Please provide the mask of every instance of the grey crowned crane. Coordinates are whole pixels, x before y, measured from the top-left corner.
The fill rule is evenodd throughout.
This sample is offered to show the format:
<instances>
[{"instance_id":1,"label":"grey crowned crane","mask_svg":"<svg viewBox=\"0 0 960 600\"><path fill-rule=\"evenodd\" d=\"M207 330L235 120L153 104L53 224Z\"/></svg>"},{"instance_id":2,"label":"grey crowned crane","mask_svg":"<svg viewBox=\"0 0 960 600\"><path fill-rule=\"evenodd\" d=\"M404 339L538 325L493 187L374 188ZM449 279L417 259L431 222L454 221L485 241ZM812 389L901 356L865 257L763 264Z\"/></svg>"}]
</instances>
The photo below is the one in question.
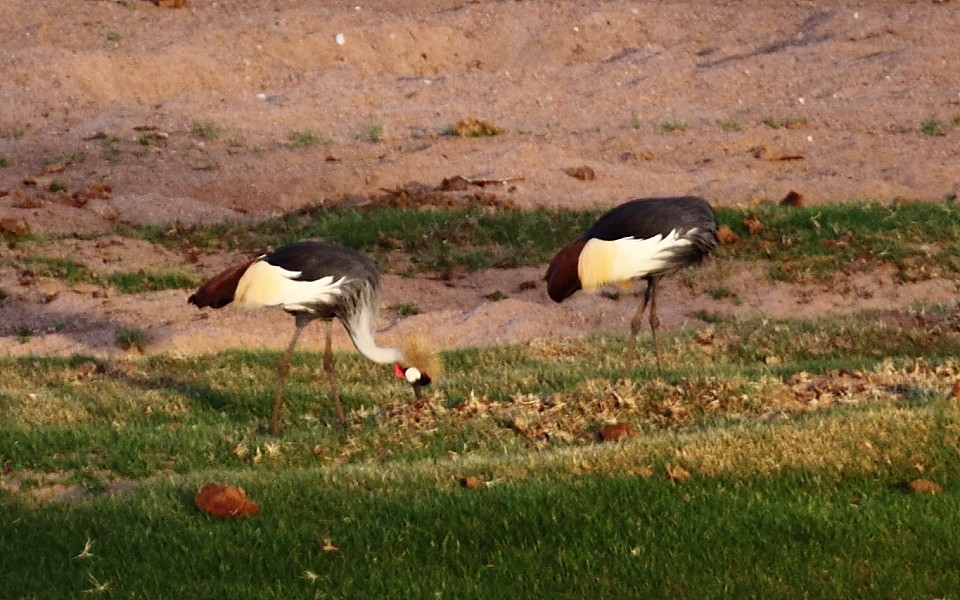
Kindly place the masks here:
<instances>
[{"instance_id":1,"label":"grey crowned crane","mask_svg":"<svg viewBox=\"0 0 960 600\"><path fill-rule=\"evenodd\" d=\"M626 368L632 363L637 334L641 328L644 311L650 306L649 320L658 371L663 376L657 338L659 322L656 307L657 284L662 277L692 265L700 264L717 246L717 217L711 206L703 198L688 196L631 200L612 209L600 217L584 235L559 251L548 268L546 275L549 297L559 303L579 290L592 291L608 283L625 284L634 279L646 279L647 285L643 300L630 322L631 334Z\"/></svg>"},{"instance_id":2,"label":"grey crowned crane","mask_svg":"<svg viewBox=\"0 0 960 600\"><path fill-rule=\"evenodd\" d=\"M411 384L418 398L422 387L430 383L431 377L419 368L426 368L431 359L422 349L412 346L406 349L378 346L373 335L378 313L380 293L380 273L375 263L365 254L338 244L320 241L303 241L283 246L245 263L228 268L205 283L187 300L199 308L208 307L216 309L232 303L248 306L279 306L295 318L294 332L279 365L270 432L277 433L284 381L289 370L292 353L303 330L312 321L318 319L325 321L326 334L323 366L328 378L340 422L344 424L345 419L336 384L331 346L332 319L337 319L343 324L357 350L375 363L394 364L394 374Z\"/></svg>"}]
</instances>

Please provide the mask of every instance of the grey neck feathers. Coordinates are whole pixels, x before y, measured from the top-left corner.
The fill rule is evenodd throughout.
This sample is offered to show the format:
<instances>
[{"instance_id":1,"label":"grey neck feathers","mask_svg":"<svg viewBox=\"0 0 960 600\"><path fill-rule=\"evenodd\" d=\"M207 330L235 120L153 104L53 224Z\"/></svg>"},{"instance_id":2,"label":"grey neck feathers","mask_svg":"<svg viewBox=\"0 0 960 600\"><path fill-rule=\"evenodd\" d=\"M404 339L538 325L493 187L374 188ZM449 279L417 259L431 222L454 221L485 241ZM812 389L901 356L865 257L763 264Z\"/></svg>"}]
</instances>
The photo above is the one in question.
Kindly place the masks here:
<instances>
[{"instance_id":1,"label":"grey neck feathers","mask_svg":"<svg viewBox=\"0 0 960 600\"><path fill-rule=\"evenodd\" d=\"M357 350L367 358L377 363L389 363L404 362L404 353L398 348L378 346L373 335L376 316L372 311L361 311L356 314L346 323L348 332Z\"/></svg>"}]
</instances>

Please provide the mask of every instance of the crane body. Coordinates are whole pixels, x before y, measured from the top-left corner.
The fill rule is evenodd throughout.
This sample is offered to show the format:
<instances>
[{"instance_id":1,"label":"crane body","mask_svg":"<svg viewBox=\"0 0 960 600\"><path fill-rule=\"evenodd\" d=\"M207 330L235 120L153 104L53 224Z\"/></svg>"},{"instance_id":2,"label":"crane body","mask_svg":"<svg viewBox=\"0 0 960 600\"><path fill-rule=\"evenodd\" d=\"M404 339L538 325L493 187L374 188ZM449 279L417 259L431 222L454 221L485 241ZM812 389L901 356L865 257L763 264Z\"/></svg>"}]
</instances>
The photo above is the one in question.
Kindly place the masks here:
<instances>
[{"instance_id":1,"label":"crane body","mask_svg":"<svg viewBox=\"0 0 960 600\"><path fill-rule=\"evenodd\" d=\"M273 433L277 431L283 384L294 348L304 328L314 320L324 320L326 328L324 365L332 390L339 418L343 422L344 418L334 375L331 345L331 323L335 319L342 323L357 350L373 362L386 364L395 363L394 373L413 385L418 396L420 387L430 384L430 377L415 366L405 365L407 357L402 349L378 346L373 335L379 310L380 292L380 272L373 260L359 251L334 243L312 240L293 243L273 250L254 260L228 268L208 281L189 297L188 302L198 307L220 308L231 303L249 307L278 306L295 317L295 331L280 362L271 429Z\"/></svg>"},{"instance_id":2,"label":"crane body","mask_svg":"<svg viewBox=\"0 0 960 600\"><path fill-rule=\"evenodd\" d=\"M627 364L631 363L636 336L641 327L644 311L650 306L650 323L659 372L661 368L656 336L659 321L656 311L657 284L661 277L702 262L717 246L717 219L714 209L702 198L692 196L634 199L615 207L600 217L585 234L559 251L546 272L548 294L555 302L561 302L579 290L593 291L606 284L628 285L634 278L648 281L644 299L631 321L631 334Z\"/></svg>"}]
</instances>

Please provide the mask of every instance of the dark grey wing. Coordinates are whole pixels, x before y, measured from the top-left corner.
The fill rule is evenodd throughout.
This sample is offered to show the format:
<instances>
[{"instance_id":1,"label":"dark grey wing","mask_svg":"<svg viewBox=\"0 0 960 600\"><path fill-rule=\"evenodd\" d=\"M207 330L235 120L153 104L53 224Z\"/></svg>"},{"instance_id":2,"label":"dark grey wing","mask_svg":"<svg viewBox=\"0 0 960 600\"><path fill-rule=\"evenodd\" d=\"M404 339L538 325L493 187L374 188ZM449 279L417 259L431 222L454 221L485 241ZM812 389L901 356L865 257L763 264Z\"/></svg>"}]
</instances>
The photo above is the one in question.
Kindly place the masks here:
<instances>
[{"instance_id":1,"label":"dark grey wing","mask_svg":"<svg viewBox=\"0 0 960 600\"><path fill-rule=\"evenodd\" d=\"M290 271L299 271L301 280L313 281L329 276L337 278L346 277L351 280L365 280L379 288L379 270L373 260L363 253L338 244L321 241L302 241L283 246L266 254L261 260Z\"/></svg>"},{"instance_id":2,"label":"dark grey wing","mask_svg":"<svg viewBox=\"0 0 960 600\"><path fill-rule=\"evenodd\" d=\"M701 198L688 196L631 200L612 209L599 218L595 224L584 234L584 239L595 238L603 240L615 240L630 236L640 239L646 239L659 235L666 235L675 230L681 233L694 229L705 232L715 240L717 227L716 214L710 205Z\"/></svg>"},{"instance_id":3,"label":"dark grey wing","mask_svg":"<svg viewBox=\"0 0 960 600\"><path fill-rule=\"evenodd\" d=\"M346 324L354 316L364 309L370 311L374 322L379 308L380 282L380 272L374 261L362 252L334 243L312 240L289 244L264 255L261 260L290 271L300 271L299 280L313 281L330 276L336 279L346 278L341 288L342 292L333 303L311 305L311 311L320 318L338 318Z\"/></svg>"}]
</instances>

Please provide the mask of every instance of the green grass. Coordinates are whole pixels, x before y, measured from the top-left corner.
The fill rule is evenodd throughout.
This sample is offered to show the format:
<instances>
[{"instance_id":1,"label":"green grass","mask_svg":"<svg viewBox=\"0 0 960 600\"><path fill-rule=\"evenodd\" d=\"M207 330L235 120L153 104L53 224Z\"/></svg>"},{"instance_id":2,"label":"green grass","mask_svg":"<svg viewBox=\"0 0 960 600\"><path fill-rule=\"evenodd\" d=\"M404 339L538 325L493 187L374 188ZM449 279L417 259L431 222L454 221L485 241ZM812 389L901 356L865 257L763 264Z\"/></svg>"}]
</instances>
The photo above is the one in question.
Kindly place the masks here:
<instances>
[{"instance_id":1,"label":"green grass","mask_svg":"<svg viewBox=\"0 0 960 600\"><path fill-rule=\"evenodd\" d=\"M356 136L358 140L370 142L379 142L383 140L385 135L385 131L383 123L375 117L371 117Z\"/></svg>"},{"instance_id":2,"label":"green grass","mask_svg":"<svg viewBox=\"0 0 960 600\"><path fill-rule=\"evenodd\" d=\"M103 139L101 143L103 148L102 153L103 158L112 164L120 163L122 152L120 139L114 136L110 136Z\"/></svg>"},{"instance_id":3,"label":"green grass","mask_svg":"<svg viewBox=\"0 0 960 600\"><path fill-rule=\"evenodd\" d=\"M292 132L288 137L289 143L295 148L303 148L317 145L321 145L329 143L329 139L322 134L308 129Z\"/></svg>"},{"instance_id":4,"label":"green grass","mask_svg":"<svg viewBox=\"0 0 960 600\"><path fill-rule=\"evenodd\" d=\"M402 302L390 307L393 311L394 309L399 316L410 316L418 314L421 312L420 308L414 303L406 302Z\"/></svg>"},{"instance_id":5,"label":"green grass","mask_svg":"<svg viewBox=\"0 0 960 600\"><path fill-rule=\"evenodd\" d=\"M226 128L221 124L211 121L193 120L190 125L189 129L192 134L204 141L209 142L215 141L221 138L226 133Z\"/></svg>"},{"instance_id":6,"label":"green grass","mask_svg":"<svg viewBox=\"0 0 960 600\"><path fill-rule=\"evenodd\" d=\"M370 253L388 270L391 257L400 252L408 257L401 274L545 265L563 244L580 236L603 211L541 210L430 207L423 210L383 206L359 209L313 207L257 223L231 223L182 227L116 225L110 234L147 240L177 250L216 252L234 249L251 255L305 238L325 238ZM765 205L746 208L722 208L717 211L720 223L730 228L740 240L717 248L717 261L735 260L762 264L771 279L792 282L829 282L838 275L892 266L901 282L960 274L960 209L955 202L866 202L800 207ZM201 278L177 272L124 272L105 278L68 259L43 258L43 246L54 239L33 241L38 247L26 264L36 275L60 278L68 283L111 284L124 293L195 287ZM751 234L745 222L748 218L762 225L761 232Z\"/></svg>"},{"instance_id":7,"label":"green grass","mask_svg":"<svg viewBox=\"0 0 960 600\"><path fill-rule=\"evenodd\" d=\"M950 131L956 128L960 123L960 115L956 115L947 121L942 120L932 115L922 122L919 129L922 134L929 136L945 136Z\"/></svg>"},{"instance_id":8,"label":"green grass","mask_svg":"<svg viewBox=\"0 0 960 600\"><path fill-rule=\"evenodd\" d=\"M110 275L107 279L119 292L130 294L171 289L189 289L199 286L202 282L198 279L179 272L169 271L137 271L135 272L121 272Z\"/></svg>"},{"instance_id":9,"label":"green grass","mask_svg":"<svg viewBox=\"0 0 960 600\"><path fill-rule=\"evenodd\" d=\"M205 597L230 598L467 598L820 597L946 597L960 585L956 568L960 506L954 495L932 498L904 495L871 478L853 478L838 485L801 473L785 476L786 482L705 480L677 486L661 479L582 477L570 482L534 481L482 490L373 488L334 483L315 473L301 471L287 474L269 473L246 485L264 506L264 516L237 523L215 522L189 506L190 485L161 482L122 498L75 506L48 506L34 511L18 507L2 515L7 578L0 586L21 597L48 598L79 597L96 582L107 585L106 597L194 598L200 586ZM89 539L93 556L76 560Z\"/></svg>"},{"instance_id":10,"label":"green grass","mask_svg":"<svg viewBox=\"0 0 960 600\"><path fill-rule=\"evenodd\" d=\"M851 269L856 270L884 264L893 264L903 280L928 277L935 273L960 273L960 207L952 203L896 202L888 204L869 202L860 204L795 207L763 206L752 209L719 211L720 222L730 227L740 236L740 242L723 248L725 256L749 260L766 259L771 261L771 277L790 281L820 280ZM763 232L756 235L749 234L742 220L748 216L756 217L763 225Z\"/></svg>"},{"instance_id":11,"label":"green grass","mask_svg":"<svg viewBox=\"0 0 960 600\"><path fill-rule=\"evenodd\" d=\"M808 124L808 119L805 117L790 117L780 118L769 116L762 118L761 123L772 129L780 129L784 128L791 129L802 127Z\"/></svg>"},{"instance_id":12,"label":"green grass","mask_svg":"<svg viewBox=\"0 0 960 600\"><path fill-rule=\"evenodd\" d=\"M446 353L446 371L430 389L430 406L410 406L410 391L384 366L376 366L351 352L337 358L344 408L355 413L349 436L335 428L326 384L316 378L321 356L302 352L291 370L285 395L289 405L278 466L308 466L317 462L316 447L320 444L326 457L352 461L379 459L418 460L462 451L499 452L537 444L539 427L554 435L554 444L564 446L590 440L592 428L605 419L630 420L640 431L695 431L732 422L746 422L774 411L801 416L810 411L807 402L833 391L833 408L843 408L841 390L878 388L869 404L888 405L912 399L941 397L960 348L956 316L948 310L929 313L922 325L907 330L875 313L827 321L718 321L697 331L664 337L661 348L667 370L665 383L656 379L650 344L642 342L633 382L622 383L625 335ZM250 456L235 454L237 444L248 444L252 453L268 416L279 353L234 351L213 356L191 357L152 356L133 362L104 362L84 357L1 359L0 366L10 375L0 385L0 446L4 460L18 468L54 471L91 468L137 477L158 470L191 471L201 468L235 468L250 464ZM828 383L841 371L855 373L854 382ZM780 358L779 364L767 364L771 355ZM819 388L808 383L825 376Z\"/></svg>"},{"instance_id":13,"label":"green grass","mask_svg":"<svg viewBox=\"0 0 960 600\"><path fill-rule=\"evenodd\" d=\"M484 208L415 210L387 207L363 209L310 208L255 224L226 224L181 228L117 226L114 234L142 238L172 247L188 246L211 251L226 249L255 253L301 239L315 237L333 240L380 257L382 264L395 249L382 247L381 240L387 237L402 242L402 252L410 254L415 271L438 271L456 266L468 270L546 264L564 242L578 238L600 214L601 210L583 211L538 209L530 211L503 209L492 212ZM717 253L720 260L730 258L767 264L771 279L790 281L821 281L844 272L893 265L902 280L914 280L960 271L960 209L956 203L902 202L868 202L802 207L760 206L749 208L725 208L717 210L720 223L731 228L740 238L738 243L719 247ZM763 226L763 232L751 235L743 221L755 217Z\"/></svg>"},{"instance_id":14,"label":"green grass","mask_svg":"<svg viewBox=\"0 0 960 600\"><path fill-rule=\"evenodd\" d=\"M84 266L70 259L39 256L32 256L26 260L27 266L34 275L41 277L48 277L61 280L71 285L82 283L98 283L100 278Z\"/></svg>"},{"instance_id":15,"label":"green grass","mask_svg":"<svg viewBox=\"0 0 960 600\"><path fill-rule=\"evenodd\" d=\"M5 558L0 598L198 597L245 598L598 597L746 598L947 597L959 587L960 407L949 393L960 371L960 333L954 308L923 311L924 323L903 329L910 320L872 313L822 320L725 320L662 337L666 381L655 380L648 337L643 338L632 381L622 380L625 335L447 352L445 371L420 403L388 371L349 352L336 355L349 428L336 427L326 385L314 378L321 356L299 352L290 375L282 434L265 435L278 352L233 351L202 357L157 356L109 361L84 357L0 359L0 464L5 485L18 478L20 491L0 491L0 553ZM260 515L234 522L209 518L193 505L193 495L207 480L241 485L260 506ZM623 443L597 443L595 428L609 421L629 422L638 435ZM943 495L910 495L903 484L920 475L943 485ZM57 486L76 486L73 500L38 500ZM490 484L469 488L460 484L467 476ZM774 354L783 360L772 368L762 358ZM666 477L681 467L690 479Z\"/></svg>"},{"instance_id":16,"label":"green grass","mask_svg":"<svg viewBox=\"0 0 960 600\"><path fill-rule=\"evenodd\" d=\"M25 261L30 271L36 276L58 279L70 285L82 284L111 285L121 293L130 294L171 289L187 289L198 286L201 282L197 278L173 271L151 271L119 272L106 276L96 273L85 266L70 259L34 255Z\"/></svg>"},{"instance_id":17,"label":"green grass","mask_svg":"<svg viewBox=\"0 0 960 600\"><path fill-rule=\"evenodd\" d=\"M555 250L557 239L575 239L596 217L599 212L553 211L542 209L531 211L508 210L493 212L480 208L461 210L442 208L426 211L413 211L402 208L385 207L373 209L336 209L312 208L254 225L232 224L193 227L172 232L163 227L117 227L115 233L130 237L137 237L172 246L188 245L209 250L234 248L256 253L269 246L275 247L298 240L312 237L330 239L381 257L393 251L381 247L381 240L385 237L403 241L403 251L412 254L418 270L436 270L458 265L470 270L488 267L506 267L547 262Z\"/></svg>"},{"instance_id":18,"label":"green grass","mask_svg":"<svg viewBox=\"0 0 960 600\"><path fill-rule=\"evenodd\" d=\"M688 128L688 123L684 120L674 120L670 121L665 121L660 123L660 129L662 133L667 134L682 132Z\"/></svg>"},{"instance_id":19,"label":"green grass","mask_svg":"<svg viewBox=\"0 0 960 600\"><path fill-rule=\"evenodd\" d=\"M143 352L148 344L148 336L144 331L136 328L118 328L115 333L115 340L118 347L125 350Z\"/></svg>"},{"instance_id":20,"label":"green grass","mask_svg":"<svg viewBox=\"0 0 960 600\"><path fill-rule=\"evenodd\" d=\"M742 132L743 128L741 124L737 121L733 119L723 119L725 120L720 120L716 123L723 131L734 132Z\"/></svg>"}]
</instances>

